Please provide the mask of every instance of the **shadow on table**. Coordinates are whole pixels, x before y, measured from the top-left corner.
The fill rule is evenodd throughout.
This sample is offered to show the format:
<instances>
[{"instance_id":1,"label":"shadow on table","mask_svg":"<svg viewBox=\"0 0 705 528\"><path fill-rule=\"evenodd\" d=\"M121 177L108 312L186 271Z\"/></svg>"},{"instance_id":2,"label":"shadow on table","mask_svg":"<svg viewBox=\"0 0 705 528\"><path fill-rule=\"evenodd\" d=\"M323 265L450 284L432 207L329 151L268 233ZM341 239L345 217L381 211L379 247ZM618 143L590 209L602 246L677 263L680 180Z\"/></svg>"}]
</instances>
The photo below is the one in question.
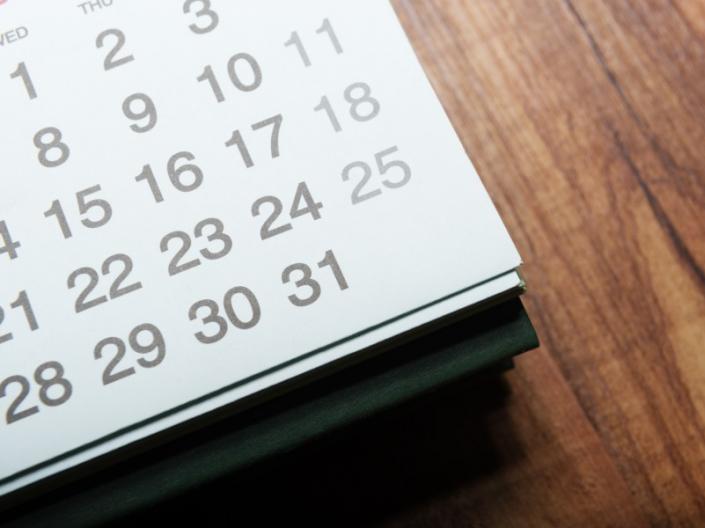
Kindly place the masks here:
<instances>
[{"instance_id":1,"label":"shadow on table","mask_svg":"<svg viewBox=\"0 0 705 528\"><path fill-rule=\"evenodd\" d=\"M473 378L334 433L310 446L258 466L256 471L245 471L234 478L222 479L180 498L171 500L148 512L129 518L129 526L146 520L159 521L159 525L188 520L198 520L206 524L259 525L278 522L299 525L363 525L377 522L420 503L495 472L504 464L513 463L507 456L523 457L521 449L513 447L511 425L502 410L510 391L500 375L485 375ZM500 459L497 444L501 439L502 446Z\"/></svg>"}]
</instances>

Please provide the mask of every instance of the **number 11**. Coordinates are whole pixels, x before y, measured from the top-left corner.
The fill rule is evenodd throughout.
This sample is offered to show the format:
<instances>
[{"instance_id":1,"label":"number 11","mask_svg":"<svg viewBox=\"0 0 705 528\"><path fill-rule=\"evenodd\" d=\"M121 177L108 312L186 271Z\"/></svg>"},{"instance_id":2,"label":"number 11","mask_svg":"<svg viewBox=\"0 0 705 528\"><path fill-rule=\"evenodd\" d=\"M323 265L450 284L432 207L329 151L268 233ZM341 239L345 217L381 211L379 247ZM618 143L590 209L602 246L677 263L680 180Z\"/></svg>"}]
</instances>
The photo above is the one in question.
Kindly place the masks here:
<instances>
[{"instance_id":1,"label":"number 11","mask_svg":"<svg viewBox=\"0 0 705 528\"><path fill-rule=\"evenodd\" d=\"M304 64L308 69L312 64L309 55L300 36L297 31L294 31L288 41L284 44L286 47L295 46ZM316 30L317 34L327 33L330 39L332 45L337 54L342 54L343 50L342 46L329 19L325 18L321 27Z\"/></svg>"}]
</instances>

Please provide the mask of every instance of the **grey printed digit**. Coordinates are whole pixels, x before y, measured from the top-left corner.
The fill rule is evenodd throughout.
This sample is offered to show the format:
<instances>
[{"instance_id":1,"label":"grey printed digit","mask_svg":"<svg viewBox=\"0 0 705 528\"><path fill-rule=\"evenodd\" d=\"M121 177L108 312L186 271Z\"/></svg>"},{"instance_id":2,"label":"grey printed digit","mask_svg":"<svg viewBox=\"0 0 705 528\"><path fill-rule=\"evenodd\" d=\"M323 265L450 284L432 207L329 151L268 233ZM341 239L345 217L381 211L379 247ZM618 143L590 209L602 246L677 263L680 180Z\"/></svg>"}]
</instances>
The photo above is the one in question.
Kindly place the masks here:
<instances>
[{"instance_id":1,"label":"grey printed digit","mask_svg":"<svg viewBox=\"0 0 705 528\"><path fill-rule=\"evenodd\" d=\"M41 402L48 406L57 406L63 404L71 397L73 390L72 384L64 377L64 369L61 364L55 361L50 361L39 366L35 372L34 379L40 385L39 397ZM61 389L61 395L56 396L56 390L52 396L50 389L58 385ZM47 376L44 374L48 371L54 371L53 375Z\"/></svg>"},{"instance_id":2,"label":"grey printed digit","mask_svg":"<svg viewBox=\"0 0 705 528\"><path fill-rule=\"evenodd\" d=\"M126 41L125 35L120 29L109 29L100 33L96 39L96 48L101 49L105 44L105 42L108 37L115 37L115 44L112 49L111 48L104 60L104 70L108 71L128 63L134 60L134 55L127 55L117 59L117 54L121 51Z\"/></svg>"},{"instance_id":3,"label":"grey printed digit","mask_svg":"<svg viewBox=\"0 0 705 528\"><path fill-rule=\"evenodd\" d=\"M128 342L131 349L143 357L137 358L137 364L144 368L153 368L161 364L166 355L166 344L162 333L154 324L146 323L137 326L129 333ZM99 360L103 359L105 348L114 348L115 352L103 371L102 376L103 385L108 385L124 379L137 373L136 369L132 366L116 370L120 364L126 358L127 348L125 341L117 337L109 337L100 341L94 348L94 359ZM142 337L145 333L150 335L149 341L144 343ZM154 357L146 356L155 352Z\"/></svg>"},{"instance_id":4,"label":"grey printed digit","mask_svg":"<svg viewBox=\"0 0 705 528\"><path fill-rule=\"evenodd\" d=\"M112 282L109 288L108 296L104 295L88 300L89 295L96 289L100 282L100 277L98 273L95 269L88 267L83 267L76 270L70 274L67 281L67 285L69 289L77 288L79 277L87 276L89 280L88 283L78 296L74 305L76 314L87 310L143 288L142 283L138 281L126 286L122 286L133 270L133 263L130 257L124 254L115 254L105 260L101 267L101 272L103 276L111 275L114 264L122 265L122 270L118 272L117 276Z\"/></svg>"},{"instance_id":5,"label":"grey printed digit","mask_svg":"<svg viewBox=\"0 0 705 528\"><path fill-rule=\"evenodd\" d=\"M207 247L200 250L200 254L206 259L215 260L225 257L229 254L233 246L232 238L225 233L225 227L222 221L216 218L208 218L198 223L193 230L195 238L205 237L208 242L215 242L214 247ZM201 261L197 257L185 262L181 262L187 255L192 245L191 237L183 231L174 231L164 236L161 240L160 247L162 253L167 253L170 249L170 241L175 240L180 241L181 245L169 263L168 270L170 276L176 275L201 265ZM206 236L206 230L212 231Z\"/></svg>"},{"instance_id":6,"label":"grey printed digit","mask_svg":"<svg viewBox=\"0 0 705 528\"><path fill-rule=\"evenodd\" d=\"M40 164L48 168L54 168L60 166L68 160L70 154L70 150L67 144L62 141L63 137L61 131L55 127L46 127L35 134L33 141L38 150L39 148L38 157ZM50 158L49 153L53 151L59 151Z\"/></svg>"},{"instance_id":7,"label":"grey printed digit","mask_svg":"<svg viewBox=\"0 0 705 528\"><path fill-rule=\"evenodd\" d=\"M145 133L152 130L156 125L158 120L157 111L154 103L150 97L143 93L136 93L127 97L123 103L122 108L124 115L129 119L135 121L147 120L144 124L137 123L131 124L130 127L135 133ZM141 102L142 109L134 110L134 103Z\"/></svg>"},{"instance_id":8,"label":"grey printed digit","mask_svg":"<svg viewBox=\"0 0 705 528\"><path fill-rule=\"evenodd\" d=\"M293 31L289 39L283 44L287 47L292 46L296 48L305 67L309 68L312 64L310 56L298 31ZM330 20L327 17L316 31L316 34L321 35L326 34L329 38L333 50L339 55L343 53L343 48Z\"/></svg>"},{"instance_id":9,"label":"grey printed digit","mask_svg":"<svg viewBox=\"0 0 705 528\"><path fill-rule=\"evenodd\" d=\"M368 121L375 118L379 114L381 107L379 101L372 97L372 91L370 86L363 82L358 82L353 84L346 89L344 95L346 100L351 106L350 112L352 117L358 121ZM360 108L366 106L369 111L365 112Z\"/></svg>"},{"instance_id":10,"label":"grey printed digit","mask_svg":"<svg viewBox=\"0 0 705 528\"><path fill-rule=\"evenodd\" d=\"M349 286L340 266L332 250L328 250L325 255L324 259L318 263L318 267L321 269L328 267L332 270L335 279L340 290L346 290Z\"/></svg>"},{"instance_id":11,"label":"grey printed digit","mask_svg":"<svg viewBox=\"0 0 705 528\"><path fill-rule=\"evenodd\" d=\"M313 278L313 272L310 266L304 263L295 263L285 268L282 273L281 279L283 284L287 284L293 281L296 289L308 289L308 295L302 297L301 293L294 293L288 296L289 301L295 306L300 307L305 307L314 303L320 298L322 290L321 283ZM347 290L349 286L341 268L332 250L328 250L323 259L317 265L319 269L330 268L336 281L338 287L341 291ZM300 276L297 280L295 274Z\"/></svg>"},{"instance_id":12,"label":"grey printed digit","mask_svg":"<svg viewBox=\"0 0 705 528\"><path fill-rule=\"evenodd\" d=\"M289 265L282 273L282 282L287 285L292 279L292 275L296 272L301 272L301 277L294 283L297 288L307 288L311 291L309 295L305 297L300 297L296 294L289 295L288 298L291 303L298 307L304 307L314 303L321 296L321 288L319 283L312 278L312 270L308 265L301 263Z\"/></svg>"},{"instance_id":13,"label":"grey printed digit","mask_svg":"<svg viewBox=\"0 0 705 528\"><path fill-rule=\"evenodd\" d=\"M198 10L192 13L197 17L197 21L189 25L189 29L194 33L199 35L208 33L212 31L218 26L219 20L219 16L212 8L210 0L186 0L183 5L183 14L191 14L194 6L201 6ZM202 25L198 25L201 19L203 19Z\"/></svg>"},{"instance_id":14,"label":"grey printed digit","mask_svg":"<svg viewBox=\"0 0 705 528\"><path fill-rule=\"evenodd\" d=\"M187 163L177 164L184 160L190 162L195 159L193 154L186 151L182 151L177 153L170 157L167 164L167 173L173 187L177 190L184 193L193 191L199 188L203 182L204 176L202 170L196 165L192 163ZM145 165L139 175L135 177L135 182L146 181L156 203L164 202L164 196L158 182L150 165Z\"/></svg>"},{"instance_id":15,"label":"grey printed digit","mask_svg":"<svg viewBox=\"0 0 705 528\"><path fill-rule=\"evenodd\" d=\"M242 92L250 92L256 90L262 84L262 71L258 63L251 54L244 53L238 53L230 58L227 65L228 74L233 85ZM238 63L243 61L248 65L252 79L250 82L243 81L238 71Z\"/></svg>"},{"instance_id":16,"label":"grey printed digit","mask_svg":"<svg viewBox=\"0 0 705 528\"><path fill-rule=\"evenodd\" d=\"M189 319L193 321L200 320L204 326L215 325L217 329L216 333L207 334L201 331L194 334L197 340L204 344L212 344L222 340L228 333L228 321L235 327L241 330L248 330L254 328L260 322L262 314L260 304L252 290L243 286L236 286L227 291L224 296L223 304L227 320L220 315L220 306L214 300L206 299L199 301L192 305L189 311ZM250 314L248 319L241 316L242 311L235 306L235 298L243 298L246 302ZM200 317L198 312L203 313L203 308L208 310L206 317Z\"/></svg>"},{"instance_id":17,"label":"grey printed digit","mask_svg":"<svg viewBox=\"0 0 705 528\"><path fill-rule=\"evenodd\" d=\"M203 173L197 165L188 162L177 167L177 163L183 160L192 161L196 158L192 153L184 151L177 153L170 157L167 164L167 170L169 178L173 186L181 192L190 192L200 187L203 181ZM190 183L183 177L187 174L191 174L193 179Z\"/></svg>"},{"instance_id":18,"label":"grey printed digit","mask_svg":"<svg viewBox=\"0 0 705 528\"><path fill-rule=\"evenodd\" d=\"M372 96L372 89L367 83L361 82L357 82L347 87L344 91L343 96L349 105L350 116L356 121L365 122L375 119L381 111L381 104L376 98ZM339 118L328 96L323 96L318 105L314 107L314 111L319 112L324 111L326 114L335 132L338 133L342 131L343 127Z\"/></svg>"},{"instance_id":19,"label":"grey printed digit","mask_svg":"<svg viewBox=\"0 0 705 528\"><path fill-rule=\"evenodd\" d=\"M207 299L198 302L191 306L189 313L189 319L193 321L199 318L199 312L204 308L208 310L207 316L200 319L203 325L215 324L217 327L215 334L208 335L202 331L196 332L195 336L202 344L212 344L217 342L224 338L227 332L227 321L219 315L220 308L216 302L212 300Z\"/></svg>"},{"instance_id":20,"label":"grey printed digit","mask_svg":"<svg viewBox=\"0 0 705 528\"><path fill-rule=\"evenodd\" d=\"M230 58L227 63L227 72L231 82L235 88L242 92L252 92L256 90L261 86L263 78L262 70L258 62L251 54L245 53L237 53ZM202 73L195 79L199 82L207 81L218 103L224 102L226 98L216 75L211 65L206 65ZM247 77L243 75L242 69L237 66L244 62L248 67L249 73Z\"/></svg>"},{"instance_id":21,"label":"grey printed digit","mask_svg":"<svg viewBox=\"0 0 705 528\"><path fill-rule=\"evenodd\" d=\"M110 300L126 295L142 288L141 282L136 282L124 287L123 284L133 270L133 262L129 256L122 254L117 254L108 258L103 264L101 270L103 275L106 276L110 274L114 263L122 264L122 269L111 285L109 291Z\"/></svg>"},{"instance_id":22,"label":"grey printed digit","mask_svg":"<svg viewBox=\"0 0 705 528\"><path fill-rule=\"evenodd\" d=\"M36 331L39 327L38 323L28 296L27 292L23 290L19 293L17 298L10 303L10 309L22 309L27 323L31 331ZM0 344L7 342L14 338L13 333L9 332L4 334L0 334ZM3 323L5 318L5 313L2 307L0 307L0 327Z\"/></svg>"},{"instance_id":23,"label":"grey printed digit","mask_svg":"<svg viewBox=\"0 0 705 528\"><path fill-rule=\"evenodd\" d=\"M260 231L260 236L263 241L293 229L293 227L290 222L273 228L274 224L283 211L283 206L280 200L273 196L266 196L255 201L252 207L252 214L255 218L260 215L265 204L272 204L272 211L265 221Z\"/></svg>"},{"instance_id":24,"label":"grey printed digit","mask_svg":"<svg viewBox=\"0 0 705 528\"><path fill-rule=\"evenodd\" d=\"M126 347L123 341L115 337L110 337L100 341L94 349L94 358L98 360L102 359L104 350L109 347L115 347L115 353L103 371L102 378L103 385L108 385L130 376L136 373L135 369L131 367L116 371L116 369L125 356L126 352Z\"/></svg>"},{"instance_id":25,"label":"grey printed digit","mask_svg":"<svg viewBox=\"0 0 705 528\"><path fill-rule=\"evenodd\" d=\"M222 221L216 218L209 218L198 223L195 228L194 233L196 238L203 237L206 228L213 227L212 234L205 236L209 242L218 241L222 246L219 251L213 251L209 248L205 248L200 251L201 255L207 259L214 260L222 258L229 254L233 246L232 238L224 232L225 228Z\"/></svg>"},{"instance_id":26,"label":"grey printed digit","mask_svg":"<svg viewBox=\"0 0 705 528\"><path fill-rule=\"evenodd\" d=\"M272 159L278 158L280 154L279 142L281 129L283 121L283 115L279 114L252 125L251 127L253 131L258 131L270 127L272 128L270 140L270 151ZM226 147L237 146L246 168L252 168L255 164L248 148L239 129L235 130L230 138L225 144Z\"/></svg>"},{"instance_id":27,"label":"grey printed digit","mask_svg":"<svg viewBox=\"0 0 705 528\"><path fill-rule=\"evenodd\" d=\"M11 261L18 257L17 250L21 246L20 242L13 240L9 232L9 228L4 220L0 222L0 241L3 243L0 246L0 255L7 254Z\"/></svg>"},{"instance_id":28,"label":"grey printed digit","mask_svg":"<svg viewBox=\"0 0 705 528\"><path fill-rule=\"evenodd\" d=\"M79 213L84 218L81 218L81 223L88 228L95 229L103 226L109 222L112 217L112 208L107 200L95 198L88 199L88 197L103 190L99 184L75 193ZM51 207L44 214L45 218L56 217L60 229L65 239L71 238L73 234L60 200L53 200Z\"/></svg>"},{"instance_id":29,"label":"grey printed digit","mask_svg":"<svg viewBox=\"0 0 705 528\"><path fill-rule=\"evenodd\" d=\"M20 62L14 72L9 77L13 79L18 78L22 80L26 91L30 100L37 98L37 93L34 87L34 85L24 62Z\"/></svg>"},{"instance_id":30,"label":"grey printed digit","mask_svg":"<svg viewBox=\"0 0 705 528\"><path fill-rule=\"evenodd\" d=\"M55 407L66 403L72 395L73 387L70 381L66 378L63 365L56 361L49 361L38 366L34 372L34 380L38 386L38 397L42 404L49 407ZM12 375L0 382L0 398L7 396L9 392L9 388L15 385L19 385L19 392L15 398L10 404L5 415L5 420L8 425L38 413L41 409L36 404L20 411L20 407L32 391L32 385L26 377L19 375Z\"/></svg>"},{"instance_id":31,"label":"grey printed digit","mask_svg":"<svg viewBox=\"0 0 705 528\"><path fill-rule=\"evenodd\" d=\"M129 335L129 342L132 349L143 356L137 359L138 364L145 368L153 368L161 364L165 357L166 353L166 346L164 337L160 330L153 324L145 323L134 328ZM145 344L140 343L141 336L146 333L151 336L150 341ZM146 357L146 355L156 352L153 358Z\"/></svg>"},{"instance_id":32,"label":"grey printed digit","mask_svg":"<svg viewBox=\"0 0 705 528\"><path fill-rule=\"evenodd\" d=\"M382 194L381 189L376 189L365 192L364 190L370 181L373 175L372 169L367 163L361 162L352 162L343 169L342 175L343 181L349 181L353 172L359 169L361 176L358 182L353 189L351 200L353 205L356 205L370 199Z\"/></svg>"},{"instance_id":33,"label":"grey printed digit","mask_svg":"<svg viewBox=\"0 0 705 528\"><path fill-rule=\"evenodd\" d=\"M0 334L0 344L10 341L14 338L12 333L7 333L5 334ZM0 308L0 327L3 323L5 318L5 313L1 306Z\"/></svg>"},{"instance_id":34,"label":"grey printed digit","mask_svg":"<svg viewBox=\"0 0 705 528\"><path fill-rule=\"evenodd\" d=\"M25 316L28 325L31 331L35 331L38 330L39 326L27 293L27 292L23 290L18 295L17 299L10 304L11 309L16 309L21 308Z\"/></svg>"},{"instance_id":35,"label":"grey printed digit","mask_svg":"<svg viewBox=\"0 0 705 528\"><path fill-rule=\"evenodd\" d=\"M334 29L332 24L328 18L325 18L320 28L315 32L318 34L327 34L330 40L333 47L337 54L343 54L343 48Z\"/></svg>"},{"instance_id":36,"label":"grey printed digit","mask_svg":"<svg viewBox=\"0 0 705 528\"><path fill-rule=\"evenodd\" d=\"M257 131L272 126L272 132L270 138L270 151L272 159L280 157L279 141L281 129L283 121L283 116L279 114L252 125L252 130Z\"/></svg>"},{"instance_id":37,"label":"grey printed digit","mask_svg":"<svg viewBox=\"0 0 705 528\"><path fill-rule=\"evenodd\" d=\"M291 223L286 223L275 227L274 225L283 212L283 204L279 198L272 196L265 196L255 201L251 210L253 216L256 217L262 214L263 205L272 204L272 211L265 221L260 231L261 240L265 240L284 233L294 228ZM300 182L297 187L289 213L292 220L308 215L311 215L314 221L320 219L321 215L320 211L323 207L322 203L316 201L305 182Z\"/></svg>"},{"instance_id":38,"label":"grey printed digit","mask_svg":"<svg viewBox=\"0 0 705 528\"><path fill-rule=\"evenodd\" d=\"M168 234L163 237L160 244L161 253L167 253L170 249L170 242L173 240L181 241L181 245L170 262L168 268L169 275L173 276L201 265L200 259L193 259L184 263L180 262L187 254L191 247L191 239L187 233L180 231L176 231Z\"/></svg>"},{"instance_id":39,"label":"grey printed digit","mask_svg":"<svg viewBox=\"0 0 705 528\"><path fill-rule=\"evenodd\" d=\"M258 300L252 291L246 287L238 286L227 291L223 302L228 320L237 328L243 330L251 329L257 325L261 318L261 309ZM249 319L243 319L235 308L235 299L238 295L243 297L247 302L251 314Z\"/></svg>"},{"instance_id":40,"label":"grey printed digit","mask_svg":"<svg viewBox=\"0 0 705 528\"><path fill-rule=\"evenodd\" d=\"M32 406L20 411L19 408L30 392L30 384L28 380L22 376L16 376L7 377L0 385L0 398L4 398L8 394L8 389L11 385L16 384L20 386L20 391L8 408L6 415L6 424L11 424L20 420L28 417L39 412L39 406Z\"/></svg>"},{"instance_id":41,"label":"grey printed digit","mask_svg":"<svg viewBox=\"0 0 705 528\"><path fill-rule=\"evenodd\" d=\"M401 178L397 180L390 179L389 177L382 180L383 185L391 189L396 189L405 186L410 180L412 173L411 169L408 163L399 159L391 160L387 159L392 155L395 154L400 150L395 146L375 154L375 158L380 175L384 175L393 169L399 169L401 172Z\"/></svg>"},{"instance_id":42,"label":"grey printed digit","mask_svg":"<svg viewBox=\"0 0 705 528\"><path fill-rule=\"evenodd\" d=\"M87 310L104 303L108 301L107 296L102 296L89 300L88 297L98 285L99 281L99 274L93 269L88 267L84 267L76 270L70 274L66 284L70 290L77 287L79 277L84 276L88 276L89 282L76 299L74 307L77 314Z\"/></svg>"},{"instance_id":43,"label":"grey printed digit","mask_svg":"<svg viewBox=\"0 0 705 528\"><path fill-rule=\"evenodd\" d=\"M377 171L380 176L388 176L381 180L382 186L391 189L398 189L408 184L412 176L412 170L408 163L400 159L390 158L399 152L399 148L395 146L374 154ZM355 205L379 196L384 192L379 187L369 190L365 190L371 183L373 175L373 169L368 163L358 161L349 164L343 169L342 178L346 182L351 180L353 172L360 172L361 176L352 191L351 202ZM391 171L398 176L393 179Z\"/></svg>"}]
</instances>

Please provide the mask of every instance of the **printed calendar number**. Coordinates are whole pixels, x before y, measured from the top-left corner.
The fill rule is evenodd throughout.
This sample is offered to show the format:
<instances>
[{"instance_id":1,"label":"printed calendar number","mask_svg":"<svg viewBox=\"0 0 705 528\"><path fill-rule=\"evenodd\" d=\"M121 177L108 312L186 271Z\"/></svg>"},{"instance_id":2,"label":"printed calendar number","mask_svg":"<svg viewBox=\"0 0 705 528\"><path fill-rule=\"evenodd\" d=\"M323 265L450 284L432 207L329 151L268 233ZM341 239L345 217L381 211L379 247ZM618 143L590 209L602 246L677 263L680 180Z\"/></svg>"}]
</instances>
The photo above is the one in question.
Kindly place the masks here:
<instances>
[{"instance_id":1,"label":"printed calendar number","mask_svg":"<svg viewBox=\"0 0 705 528\"><path fill-rule=\"evenodd\" d=\"M305 67L311 67L312 63L310 56L304 43L301 37L297 31L293 31L289 39L283 44L287 47L295 47ZM330 20L325 18L320 28L315 31L319 35L326 34L334 51L339 55L343 53L343 48Z\"/></svg>"},{"instance_id":2,"label":"printed calendar number","mask_svg":"<svg viewBox=\"0 0 705 528\"><path fill-rule=\"evenodd\" d=\"M227 72L233 86L241 92L252 92L256 90L261 86L263 77L261 67L255 58L251 55L247 53L239 53L234 55L228 60L227 67ZM225 102L226 98L222 88L213 70L212 66L208 65L204 68L203 73L197 77L197 82L202 82L207 81L218 103ZM246 65L245 69L249 71L249 79L242 75L242 70L238 66L244 63Z\"/></svg>"},{"instance_id":3,"label":"printed calendar number","mask_svg":"<svg viewBox=\"0 0 705 528\"><path fill-rule=\"evenodd\" d=\"M112 217L112 207L106 200L97 198L88 199L89 196L102 191L101 185L96 185L76 193L76 197L79 213L82 217L81 222L86 228L95 229L101 227L107 224ZM72 238L73 234L60 200L53 200L51 207L44 214L45 218L55 217L58 223L64 239Z\"/></svg>"},{"instance_id":4,"label":"printed calendar number","mask_svg":"<svg viewBox=\"0 0 705 528\"><path fill-rule=\"evenodd\" d=\"M209 333L201 331L194 334L197 340L204 344L213 344L222 340L228 333L229 323L237 329L246 330L254 328L261 319L261 308L256 296L249 288L242 286L236 286L226 292L222 303L227 319L220 315L221 305L211 299L204 299L193 304L189 310L189 319L193 321L200 320L203 325L214 329Z\"/></svg>"},{"instance_id":5,"label":"printed calendar number","mask_svg":"<svg viewBox=\"0 0 705 528\"><path fill-rule=\"evenodd\" d=\"M7 254L12 261L18 257L17 249L21 247L20 242L13 240L10 234L6 221L2 220L4 221L0 221L0 241L3 245L0 245L0 255Z\"/></svg>"},{"instance_id":6,"label":"printed calendar number","mask_svg":"<svg viewBox=\"0 0 705 528\"><path fill-rule=\"evenodd\" d=\"M55 407L66 403L70 398L73 392L73 386L65 377L64 368L59 362L50 361L38 366L34 373L34 380L39 389L38 394L39 399L42 404L49 407ZM11 424L40 412L40 408L36 405L20 409L32 390L32 384L25 376L15 375L4 379L0 385L0 399L10 394L10 387L19 386L19 392L9 406L5 416L7 425Z\"/></svg>"},{"instance_id":7,"label":"printed calendar number","mask_svg":"<svg viewBox=\"0 0 705 528\"><path fill-rule=\"evenodd\" d=\"M191 153L186 151L182 151L171 156L167 163L167 173L172 186L177 190L184 193L192 192L200 187L203 182L204 176L202 170L196 165L192 163L180 163L183 161L191 162L195 160L195 156ZM164 197L153 171L150 165L144 165L142 172L134 178L137 182L146 181L156 203L160 203L164 201Z\"/></svg>"},{"instance_id":8,"label":"printed calendar number","mask_svg":"<svg viewBox=\"0 0 705 528\"><path fill-rule=\"evenodd\" d=\"M54 168L60 166L68 160L70 154L70 150L67 144L63 142L63 136L61 131L55 127L47 127L37 132L34 137L33 141L38 150L38 159L41 165L48 168Z\"/></svg>"},{"instance_id":9,"label":"printed calendar number","mask_svg":"<svg viewBox=\"0 0 705 528\"><path fill-rule=\"evenodd\" d=\"M382 186L391 189L397 189L403 187L410 181L412 174L409 164L399 159L389 159L399 151L398 147L392 147L375 154L375 159L377 172L383 176L388 174L395 169L399 179L388 177L381 180ZM342 176L344 181L351 181L355 173L360 174L359 179L354 188L351 197L352 204L356 205L381 195L383 191L380 187L370 188L374 172L372 168L367 162L358 161L349 164L343 169Z\"/></svg>"},{"instance_id":10,"label":"printed calendar number","mask_svg":"<svg viewBox=\"0 0 705 528\"><path fill-rule=\"evenodd\" d=\"M183 5L183 10L184 14L193 14L197 20L188 26L192 32L199 35L206 34L212 31L218 26L219 20L219 16L212 8L210 0L187 0ZM194 6L199 6L201 8L194 11Z\"/></svg>"},{"instance_id":11,"label":"printed calendar number","mask_svg":"<svg viewBox=\"0 0 705 528\"><path fill-rule=\"evenodd\" d=\"M35 331L39 329L38 323L28 296L27 292L23 290L18 295L17 299L11 302L10 307L12 309L22 309L28 326L31 331ZM14 338L13 333L8 333L4 334L0 334L0 344L10 341ZM0 326L2 326L5 317L5 313L0 305Z\"/></svg>"},{"instance_id":12,"label":"printed calendar number","mask_svg":"<svg viewBox=\"0 0 705 528\"><path fill-rule=\"evenodd\" d=\"M272 128L270 143L271 158L276 160L280 155L279 141L283 118L282 114L279 114L252 125L251 127L254 132L270 127ZM255 166L253 159L240 131L235 129L230 139L225 144L226 147L236 146L242 158L246 168L251 168Z\"/></svg>"},{"instance_id":13,"label":"printed calendar number","mask_svg":"<svg viewBox=\"0 0 705 528\"><path fill-rule=\"evenodd\" d=\"M259 217L265 205L270 204L272 208L271 212L265 221L260 231L260 236L263 241L286 232L294 228L291 223L287 223L275 226L275 224L283 212L284 207L281 200L273 196L265 196L255 201L251 210L253 217ZM315 201L306 183L302 182L298 184L289 214L292 220L309 215L315 220L321 219L320 209L323 209L323 204Z\"/></svg>"},{"instance_id":14,"label":"printed calendar number","mask_svg":"<svg viewBox=\"0 0 705 528\"><path fill-rule=\"evenodd\" d=\"M302 290L308 294L302 297L300 293L295 293L288 296L289 301L295 306L300 307L305 307L311 305L320 298L322 290L320 283L313 278L313 271L310 266L304 263L294 263L283 270L281 279L283 284L288 284L293 281L297 289ZM317 264L318 268L322 269L327 267L331 269L338 286L341 291L348 289L349 286L340 266L332 250L328 250L325 255L324 259ZM298 279L293 278L298 275Z\"/></svg>"},{"instance_id":15,"label":"printed calendar number","mask_svg":"<svg viewBox=\"0 0 705 528\"><path fill-rule=\"evenodd\" d=\"M209 218L198 223L194 229L194 235L196 239L205 237L208 242L214 243L215 248L202 248L199 253L208 260L215 260L223 258L231 252L233 245L231 237L225 233L225 228L223 222L216 218ZM168 253L172 240L181 244L171 261L168 268L170 277L202 265L200 259L194 258L186 262L182 262L189 252L192 245L192 239L188 234L182 231L174 231L163 237L160 244L161 252ZM212 232L206 235L207 229Z\"/></svg>"},{"instance_id":16,"label":"printed calendar number","mask_svg":"<svg viewBox=\"0 0 705 528\"><path fill-rule=\"evenodd\" d=\"M158 118L155 105L152 99L147 95L143 93L135 93L126 98L122 105L122 109L125 116L132 121L141 121L146 119L146 122L142 124L136 122L130 125L130 129L137 133L145 133L150 131L156 126ZM134 110L134 103L138 103L138 109L141 104L142 110Z\"/></svg>"},{"instance_id":17,"label":"printed calendar number","mask_svg":"<svg viewBox=\"0 0 705 528\"><path fill-rule=\"evenodd\" d=\"M96 46L99 50L106 45L106 40L114 40L115 44L108 52L104 60L103 67L106 72L134 61L134 56L130 54L118 57L126 43L126 38L124 33L118 29L109 29L100 33L96 39Z\"/></svg>"},{"instance_id":18,"label":"printed calendar number","mask_svg":"<svg viewBox=\"0 0 705 528\"><path fill-rule=\"evenodd\" d=\"M372 96L372 89L367 83L361 82L357 82L347 87L344 92L344 98L350 106L349 111L350 115L355 121L362 122L370 121L376 118L379 114L381 110L381 105L379 101ZM343 128L340 120L328 96L323 96L319 104L313 109L318 112L324 111L328 117L332 127L336 133L342 132Z\"/></svg>"},{"instance_id":19,"label":"printed calendar number","mask_svg":"<svg viewBox=\"0 0 705 528\"><path fill-rule=\"evenodd\" d=\"M100 270L103 276L107 276L111 274L114 268L122 267L109 288L109 294L87 299L100 284L100 275L95 269L88 267L83 267L76 270L69 275L67 282L69 290L78 287L79 278L88 277L88 282L75 301L75 312L79 313L138 290L143 287L141 282L134 282L128 285L124 285L133 270L133 263L131 258L124 254L116 254L106 259L103 263Z\"/></svg>"},{"instance_id":20,"label":"printed calendar number","mask_svg":"<svg viewBox=\"0 0 705 528\"><path fill-rule=\"evenodd\" d=\"M136 362L141 368L153 368L162 363L166 356L166 344L162 332L153 324L145 323L134 328L129 334L128 341L131 350L143 356L138 358ZM109 337L100 341L94 348L94 359L102 360L108 349L114 348L113 355L103 371L102 380L103 385L108 385L133 375L137 372L134 366L118 368L125 357L127 352L127 346L124 340L117 337ZM143 338L144 334L148 336L146 342ZM147 356L153 354L152 358Z\"/></svg>"},{"instance_id":21,"label":"printed calendar number","mask_svg":"<svg viewBox=\"0 0 705 528\"><path fill-rule=\"evenodd\" d=\"M27 68L26 64L24 62L20 62L17 67L15 71L10 74L10 79L18 79L22 80L24 86L28 96L30 100L37 99L37 93Z\"/></svg>"}]
</instances>

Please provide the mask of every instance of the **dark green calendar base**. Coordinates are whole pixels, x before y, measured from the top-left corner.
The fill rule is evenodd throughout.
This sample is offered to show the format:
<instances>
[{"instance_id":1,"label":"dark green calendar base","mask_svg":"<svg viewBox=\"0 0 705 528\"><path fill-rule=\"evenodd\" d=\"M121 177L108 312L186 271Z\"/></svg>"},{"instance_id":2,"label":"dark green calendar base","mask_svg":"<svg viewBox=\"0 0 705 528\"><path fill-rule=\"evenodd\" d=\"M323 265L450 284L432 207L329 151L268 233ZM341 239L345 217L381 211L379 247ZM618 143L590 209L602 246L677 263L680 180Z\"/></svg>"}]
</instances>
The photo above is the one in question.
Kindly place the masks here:
<instances>
[{"instance_id":1,"label":"dark green calendar base","mask_svg":"<svg viewBox=\"0 0 705 528\"><path fill-rule=\"evenodd\" d=\"M14 526L91 526L117 520L178 496L282 454L292 451L327 433L489 368L505 368L511 365L511 358L538 345L535 332L519 300L514 299L488 309L478 314L325 378L264 404L238 414L90 476L41 495L0 515Z\"/></svg>"}]
</instances>

